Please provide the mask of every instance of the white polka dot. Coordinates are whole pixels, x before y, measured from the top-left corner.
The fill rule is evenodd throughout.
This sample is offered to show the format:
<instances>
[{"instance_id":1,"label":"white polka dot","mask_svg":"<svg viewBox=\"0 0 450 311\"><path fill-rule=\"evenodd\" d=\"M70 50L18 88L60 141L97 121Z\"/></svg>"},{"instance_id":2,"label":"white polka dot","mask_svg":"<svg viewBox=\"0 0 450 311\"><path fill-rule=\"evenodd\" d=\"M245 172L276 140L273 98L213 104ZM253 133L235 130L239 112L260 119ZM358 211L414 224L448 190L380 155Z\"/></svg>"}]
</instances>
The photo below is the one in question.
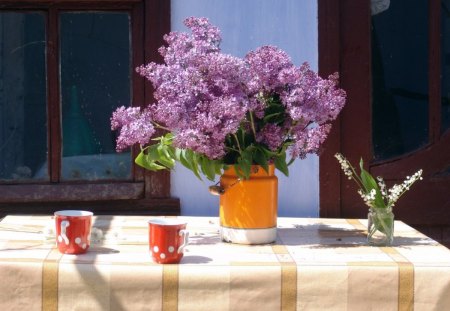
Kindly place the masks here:
<instances>
[{"instance_id":1,"label":"white polka dot","mask_svg":"<svg viewBox=\"0 0 450 311\"><path fill-rule=\"evenodd\" d=\"M82 248L85 249L86 249L87 245L86 243L83 243Z\"/></svg>"},{"instance_id":2,"label":"white polka dot","mask_svg":"<svg viewBox=\"0 0 450 311\"><path fill-rule=\"evenodd\" d=\"M78 237L75 239L75 243L78 244L82 243L81 242L81 238L79 237Z\"/></svg>"},{"instance_id":3,"label":"white polka dot","mask_svg":"<svg viewBox=\"0 0 450 311\"><path fill-rule=\"evenodd\" d=\"M58 241L61 242L63 241L63 239L61 235L58 236Z\"/></svg>"},{"instance_id":4,"label":"white polka dot","mask_svg":"<svg viewBox=\"0 0 450 311\"><path fill-rule=\"evenodd\" d=\"M168 249L169 252L172 253L174 252L174 247L173 246L169 246Z\"/></svg>"},{"instance_id":5,"label":"white polka dot","mask_svg":"<svg viewBox=\"0 0 450 311\"><path fill-rule=\"evenodd\" d=\"M154 246L153 248L153 252L158 253L159 251L159 250L158 246Z\"/></svg>"},{"instance_id":6,"label":"white polka dot","mask_svg":"<svg viewBox=\"0 0 450 311\"><path fill-rule=\"evenodd\" d=\"M166 257L167 256L163 253L161 253L160 256L161 259L165 259Z\"/></svg>"}]
</instances>

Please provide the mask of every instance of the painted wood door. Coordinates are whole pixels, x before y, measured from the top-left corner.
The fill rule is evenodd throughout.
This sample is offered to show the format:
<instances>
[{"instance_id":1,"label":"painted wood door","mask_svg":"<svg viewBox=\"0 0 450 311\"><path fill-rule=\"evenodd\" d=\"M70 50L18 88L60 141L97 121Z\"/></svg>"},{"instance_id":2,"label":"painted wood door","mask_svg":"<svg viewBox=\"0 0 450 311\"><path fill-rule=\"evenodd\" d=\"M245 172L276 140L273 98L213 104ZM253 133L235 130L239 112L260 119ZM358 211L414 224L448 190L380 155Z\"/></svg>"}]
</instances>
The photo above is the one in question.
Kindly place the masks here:
<instances>
[{"instance_id":1,"label":"painted wood door","mask_svg":"<svg viewBox=\"0 0 450 311\"><path fill-rule=\"evenodd\" d=\"M413 3L407 0L388 0L344 1L319 0L319 65L322 76L338 70L341 76L341 87L348 92L348 101L327 142L320 160L321 194L321 217L366 217L367 209L358 195L354 184L342 175L333 156L338 150L354 163L358 163L361 156L365 159L372 174L384 177L390 184L399 183L407 176L412 174L420 168L424 169L424 179L416 184L399 201L394 210L397 219L403 220L439 240L450 243L450 0L436 1L418 0Z\"/></svg>"}]
</instances>

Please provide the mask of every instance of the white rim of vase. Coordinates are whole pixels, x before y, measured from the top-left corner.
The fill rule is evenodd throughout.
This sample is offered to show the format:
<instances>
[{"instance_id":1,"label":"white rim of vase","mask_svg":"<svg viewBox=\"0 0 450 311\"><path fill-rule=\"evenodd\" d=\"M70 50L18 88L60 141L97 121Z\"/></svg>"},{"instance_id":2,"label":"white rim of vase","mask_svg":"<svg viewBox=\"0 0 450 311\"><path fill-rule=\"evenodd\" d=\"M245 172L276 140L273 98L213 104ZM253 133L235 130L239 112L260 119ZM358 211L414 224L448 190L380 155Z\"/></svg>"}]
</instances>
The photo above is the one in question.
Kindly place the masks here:
<instances>
[{"instance_id":1,"label":"white rim of vase","mask_svg":"<svg viewBox=\"0 0 450 311\"><path fill-rule=\"evenodd\" d=\"M222 240L226 242L230 242L240 244L267 244L275 242L276 238L276 227L269 228L251 229L232 228L226 227L221 226L221 236Z\"/></svg>"}]
</instances>

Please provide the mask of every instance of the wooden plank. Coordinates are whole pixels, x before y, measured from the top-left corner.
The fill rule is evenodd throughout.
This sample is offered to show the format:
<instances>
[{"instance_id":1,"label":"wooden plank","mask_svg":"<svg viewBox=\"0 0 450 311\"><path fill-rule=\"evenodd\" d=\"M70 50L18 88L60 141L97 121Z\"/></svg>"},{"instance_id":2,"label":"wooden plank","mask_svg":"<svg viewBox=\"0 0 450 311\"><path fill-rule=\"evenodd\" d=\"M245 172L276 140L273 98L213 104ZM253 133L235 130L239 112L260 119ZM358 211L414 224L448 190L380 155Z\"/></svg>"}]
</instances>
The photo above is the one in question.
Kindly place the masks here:
<instances>
[{"instance_id":1,"label":"wooden plank","mask_svg":"<svg viewBox=\"0 0 450 311\"><path fill-rule=\"evenodd\" d=\"M144 194L144 183L138 183L124 182L122 183L119 182L115 183L104 183L52 184L39 184L31 185L27 184L17 185L3 185L0 189L0 202L8 203L19 202L30 202L43 201L47 202L70 201L83 201L106 200L112 200L135 199L143 198Z\"/></svg>"},{"instance_id":2,"label":"wooden plank","mask_svg":"<svg viewBox=\"0 0 450 311\"><path fill-rule=\"evenodd\" d=\"M372 143L371 100L371 22L370 1L359 1L343 0L341 4L341 41L341 86L347 93L347 102L341 114L341 149L343 153L351 163L358 163L361 157L368 162L372 159L371 149ZM367 218L367 209L358 194L354 183L341 173L341 216L347 218Z\"/></svg>"},{"instance_id":3,"label":"wooden plank","mask_svg":"<svg viewBox=\"0 0 450 311\"><path fill-rule=\"evenodd\" d=\"M332 129L323 146L323 150L319 157L320 203L320 217L338 217L340 214L340 169L334 157L335 153L340 151L341 122L340 117L333 122ZM319 0L318 6L319 44L319 75L325 77L340 70L340 47L339 36L340 32L339 7L339 1L331 0Z\"/></svg>"}]
</instances>

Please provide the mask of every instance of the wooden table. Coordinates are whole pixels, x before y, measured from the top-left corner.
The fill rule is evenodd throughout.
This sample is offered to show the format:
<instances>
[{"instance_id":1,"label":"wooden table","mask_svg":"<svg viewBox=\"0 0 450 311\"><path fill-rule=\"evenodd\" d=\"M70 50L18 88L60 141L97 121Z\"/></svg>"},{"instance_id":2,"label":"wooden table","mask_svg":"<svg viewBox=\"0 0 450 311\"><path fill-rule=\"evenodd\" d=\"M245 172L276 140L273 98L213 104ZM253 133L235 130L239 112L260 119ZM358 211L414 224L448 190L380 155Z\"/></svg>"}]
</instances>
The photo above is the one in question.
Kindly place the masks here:
<instances>
[{"instance_id":1,"label":"wooden table","mask_svg":"<svg viewBox=\"0 0 450 311\"><path fill-rule=\"evenodd\" d=\"M393 247L371 247L366 245L365 234L366 220L281 218L278 222L278 240L276 244L257 246L230 245L219 240L218 218L180 217L187 220L191 240L180 265L159 265L152 262L148 247L147 216L94 216L94 228L103 232L103 239L93 243L88 253L83 255L62 255L55 248L53 236L53 220L51 216L7 216L0 223L0 310L373 310L450 310L450 251L444 247L401 222L395 222L395 239Z\"/></svg>"}]
</instances>

